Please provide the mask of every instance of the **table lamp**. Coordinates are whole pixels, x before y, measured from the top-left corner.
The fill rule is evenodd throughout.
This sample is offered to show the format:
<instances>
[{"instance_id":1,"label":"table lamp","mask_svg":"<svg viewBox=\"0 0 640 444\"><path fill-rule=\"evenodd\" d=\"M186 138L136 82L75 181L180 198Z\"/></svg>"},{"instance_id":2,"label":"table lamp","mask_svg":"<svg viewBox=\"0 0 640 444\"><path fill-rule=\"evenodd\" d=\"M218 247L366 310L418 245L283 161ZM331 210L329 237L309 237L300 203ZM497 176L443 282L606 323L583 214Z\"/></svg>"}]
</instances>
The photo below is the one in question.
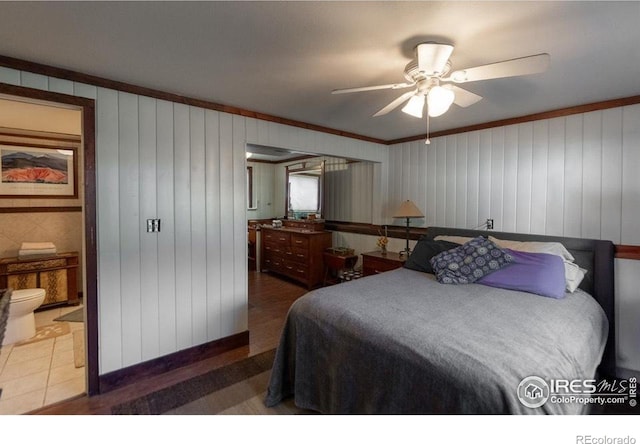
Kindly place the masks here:
<instances>
[{"instance_id":1,"label":"table lamp","mask_svg":"<svg viewBox=\"0 0 640 444\"><path fill-rule=\"evenodd\" d=\"M411 218L423 218L424 216L421 212L411 200L405 200L391 217L396 218L406 218L406 248L401 254L403 253L407 255L407 258L410 253L409 244L409 224Z\"/></svg>"}]
</instances>

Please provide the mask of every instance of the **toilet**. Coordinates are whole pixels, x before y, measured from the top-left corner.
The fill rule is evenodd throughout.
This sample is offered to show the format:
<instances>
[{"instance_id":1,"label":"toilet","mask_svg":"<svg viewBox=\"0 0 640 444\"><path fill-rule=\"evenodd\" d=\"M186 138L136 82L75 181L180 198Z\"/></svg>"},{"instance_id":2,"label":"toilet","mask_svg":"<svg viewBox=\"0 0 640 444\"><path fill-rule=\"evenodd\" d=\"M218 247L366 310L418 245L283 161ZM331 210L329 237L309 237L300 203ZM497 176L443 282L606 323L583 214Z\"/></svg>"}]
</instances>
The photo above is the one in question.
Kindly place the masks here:
<instances>
[{"instance_id":1,"label":"toilet","mask_svg":"<svg viewBox=\"0 0 640 444\"><path fill-rule=\"evenodd\" d=\"M9 306L9 312L4 339L2 345L9 345L32 337L36 334L34 310L38 308L44 301L45 297L45 290L40 288L35 288L31 289L12 290Z\"/></svg>"}]
</instances>

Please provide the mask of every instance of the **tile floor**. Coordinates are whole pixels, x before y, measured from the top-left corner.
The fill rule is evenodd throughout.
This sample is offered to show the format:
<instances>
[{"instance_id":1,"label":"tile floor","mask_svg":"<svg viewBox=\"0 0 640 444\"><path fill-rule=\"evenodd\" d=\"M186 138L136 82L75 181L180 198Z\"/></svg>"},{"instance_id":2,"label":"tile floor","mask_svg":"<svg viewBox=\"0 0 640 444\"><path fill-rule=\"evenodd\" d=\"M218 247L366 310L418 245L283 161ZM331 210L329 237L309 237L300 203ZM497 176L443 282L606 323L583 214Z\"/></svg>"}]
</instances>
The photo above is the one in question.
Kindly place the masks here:
<instances>
[{"instance_id":1,"label":"tile floor","mask_svg":"<svg viewBox=\"0 0 640 444\"><path fill-rule=\"evenodd\" d=\"M70 330L69 334L24 345L8 345L0 348L0 387L3 391L0 395L0 415L21 414L85 393L85 367L76 368L74 364L73 345L73 331L84 329L84 322L69 322ZM53 319L80 308L78 306L47 309L35 313L36 327L54 323Z\"/></svg>"}]
</instances>

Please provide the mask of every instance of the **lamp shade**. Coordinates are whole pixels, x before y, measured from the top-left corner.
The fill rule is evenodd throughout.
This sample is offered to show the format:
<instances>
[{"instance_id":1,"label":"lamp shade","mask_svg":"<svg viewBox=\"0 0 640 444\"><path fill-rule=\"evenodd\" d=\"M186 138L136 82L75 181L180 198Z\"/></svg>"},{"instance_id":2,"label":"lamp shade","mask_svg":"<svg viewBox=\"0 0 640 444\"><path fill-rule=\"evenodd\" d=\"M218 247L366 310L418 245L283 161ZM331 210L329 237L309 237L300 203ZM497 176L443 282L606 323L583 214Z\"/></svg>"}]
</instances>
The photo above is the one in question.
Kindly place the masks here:
<instances>
[{"instance_id":1,"label":"lamp shade","mask_svg":"<svg viewBox=\"0 0 640 444\"><path fill-rule=\"evenodd\" d=\"M436 86L431 88L428 94L427 100L428 106L428 113L430 117L437 117L445 113L449 109L455 98L454 92L440 86Z\"/></svg>"},{"instance_id":2,"label":"lamp shade","mask_svg":"<svg viewBox=\"0 0 640 444\"><path fill-rule=\"evenodd\" d=\"M418 118L422 118L423 111L425 100L424 95L414 95L402 109L402 111L408 114Z\"/></svg>"},{"instance_id":3,"label":"lamp shade","mask_svg":"<svg viewBox=\"0 0 640 444\"><path fill-rule=\"evenodd\" d=\"M406 199L395 212L392 217L395 218L420 218L425 217L412 201Z\"/></svg>"}]
</instances>

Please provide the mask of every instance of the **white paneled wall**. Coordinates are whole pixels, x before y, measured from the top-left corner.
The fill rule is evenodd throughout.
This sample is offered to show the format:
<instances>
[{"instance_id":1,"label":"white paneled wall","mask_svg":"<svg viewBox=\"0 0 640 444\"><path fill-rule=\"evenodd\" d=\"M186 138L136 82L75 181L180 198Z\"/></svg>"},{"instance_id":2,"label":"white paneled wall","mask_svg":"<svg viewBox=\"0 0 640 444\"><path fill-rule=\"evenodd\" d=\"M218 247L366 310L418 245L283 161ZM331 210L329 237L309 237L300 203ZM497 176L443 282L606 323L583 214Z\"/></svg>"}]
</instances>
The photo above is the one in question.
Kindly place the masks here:
<instances>
[{"instance_id":1,"label":"white paneled wall","mask_svg":"<svg viewBox=\"0 0 640 444\"><path fill-rule=\"evenodd\" d=\"M244 201L244 122L216 112L105 89L98 87L96 142L98 194L100 372L104 373L246 330L246 235ZM161 218L161 233L146 233L146 221L150 218ZM241 201L237 207L238 193Z\"/></svg>"},{"instance_id":2,"label":"white paneled wall","mask_svg":"<svg viewBox=\"0 0 640 444\"><path fill-rule=\"evenodd\" d=\"M412 199L426 215L424 225L475 228L492 217L495 230L611 240L617 244L640 245L640 105L628 106L436 138L432 138L429 147L420 141L392 146L389 151L389 181L388 202L392 209L404 199ZM640 294L638 290L638 261L616 260L616 284L618 367L640 372L640 337L637 333L640 322ZM375 239L362 235L360 239L348 238L351 243L363 249L373 249Z\"/></svg>"},{"instance_id":3,"label":"white paneled wall","mask_svg":"<svg viewBox=\"0 0 640 444\"><path fill-rule=\"evenodd\" d=\"M373 196L374 164L369 162L348 163L345 169L339 170L325 170L325 206L324 217L328 220L363 223L372 223Z\"/></svg>"},{"instance_id":4,"label":"white paneled wall","mask_svg":"<svg viewBox=\"0 0 640 444\"><path fill-rule=\"evenodd\" d=\"M259 162L248 162L249 166L253 167L253 196L255 209L248 211L247 215L249 219L270 219L278 217L282 217L284 210L284 206L281 208L276 208L274 201L274 187L276 166L272 164Z\"/></svg>"},{"instance_id":5,"label":"white paneled wall","mask_svg":"<svg viewBox=\"0 0 640 444\"><path fill-rule=\"evenodd\" d=\"M96 141L98 252L99 373L103 374L193 346L247 330L246 172L245 144L249 142L329 155L343 155L358 159L386 162L388 150L386 146L174 103L31 73L0 67L0 82L96 99ZM376 169L377 190L386 190L387 167ZM146 233L146 221L150 218L161 218L161 233ZM376 201L375 209L383 205Z\"/></svg>"},{"instance_id":6,"label":"white paneled wall","mask_svg":"<svg viewBox=\"0 0 640 444\"><path fill-rule=\"evenodd\" d=\"M424 225L473 228L480 225L488 218L494 219L495 230L605 239L624 244L640 244L640 231L637 227L640 212L640 105L629 106L435 138L427 145L420 141L392 146L389 151L389 205L394 208L404 199L412 199L426 215Z\"/></svg>"},{"instance_id":7,"label":"white paneled wall","mask_svg":"<svg viewBox=\"0 0 640 444\"><path fill-rule=\"evenodd\" d=\"M615 259L616 279L615 286L616 294L617 356L618 366L624 369L635 371L635 376L640 376L640 295L638 289L640 285L640 260Z\"/></svg>"}]
</instances>

